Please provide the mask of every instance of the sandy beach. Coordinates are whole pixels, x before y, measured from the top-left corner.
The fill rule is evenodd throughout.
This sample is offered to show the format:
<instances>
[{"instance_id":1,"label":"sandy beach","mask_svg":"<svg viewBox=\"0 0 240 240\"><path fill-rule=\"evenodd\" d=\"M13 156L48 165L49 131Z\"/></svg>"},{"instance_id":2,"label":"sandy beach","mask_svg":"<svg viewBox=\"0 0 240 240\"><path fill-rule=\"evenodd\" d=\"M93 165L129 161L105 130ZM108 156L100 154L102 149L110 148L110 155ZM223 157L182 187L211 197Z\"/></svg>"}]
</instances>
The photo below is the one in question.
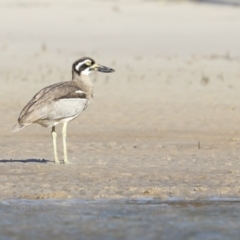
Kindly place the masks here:
<instances>
[{"instance_id":1,"label":"sandy beach","mask_svg":"<svg viewBox=\"0 0 240 240\"><path fill-rule=\"evenodd\" d=\"M67 1L44 1L0 1L1 30L0 45L0 77L1 81L0 104L1 137L0 142L0 199L22 198L27 199L63 199L72 198L88 199L159 198L202 199L212 197L240 197L240 102L239 98L240 80L240 8L203 4L185 3L168 3L160 1ZM88 108L75 120L68 125L68 146L71 165L54 165L51 130L37 125L32 125L17 133L11 133L11 129L16 122L20 111L35 93L45 86L58 82L71 80L71 66L74 61L83 56L90 56L99 63L114 68L117 72L107 75L98 73L92 76L94 87L94 98ZM61 126L57 127L59 155L62 159Z\"/></svg>"}]
</instances>

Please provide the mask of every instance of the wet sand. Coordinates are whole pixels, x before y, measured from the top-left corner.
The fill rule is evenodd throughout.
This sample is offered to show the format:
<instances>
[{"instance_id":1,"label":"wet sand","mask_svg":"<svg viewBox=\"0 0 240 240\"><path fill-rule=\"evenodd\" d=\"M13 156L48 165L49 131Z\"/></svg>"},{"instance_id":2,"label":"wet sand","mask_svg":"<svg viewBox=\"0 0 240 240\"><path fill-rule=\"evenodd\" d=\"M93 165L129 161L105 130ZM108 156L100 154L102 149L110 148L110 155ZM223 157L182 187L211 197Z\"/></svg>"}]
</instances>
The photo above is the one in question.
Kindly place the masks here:
<instances>
[{"instance_id":1,"label":"wet sand","mask_svg":"<svg viewBox=\"0 0 240 240\"><path fill-rule=\"evenodd\" d=\"M27 199L87 199L152 198L166 199L173 197L184 199L198 199L212 197L240 197L240 103L239 98L240 76L240 50L239 46L240 34L240 8L185 3L177 4L168 4L160 2L123 1L119 2L90 1L71 1L72 5L68 5L62 1L57 2L23 1L21 5L16 1L0 1L1 22L0 61L0 77L1 81L0 104L1 119L0 158L0 199L22 198ZM50 130L37 125L32 125L17 133L10 133L11 129L16 122L20 111L35 93L45 86L56 82L71 80L71 63L84 55L92 56L98 63L117 69L114 74L105 75L100 73L92 76L95 89L94 98L86 111L79 117L68 125L68 139L69 158L73 165L57 165L53 163L53 151ZM62 156L61 127L57 127L59 156ZM12 16L19 16L18 25Z\"/></svg>"}]
</instances>

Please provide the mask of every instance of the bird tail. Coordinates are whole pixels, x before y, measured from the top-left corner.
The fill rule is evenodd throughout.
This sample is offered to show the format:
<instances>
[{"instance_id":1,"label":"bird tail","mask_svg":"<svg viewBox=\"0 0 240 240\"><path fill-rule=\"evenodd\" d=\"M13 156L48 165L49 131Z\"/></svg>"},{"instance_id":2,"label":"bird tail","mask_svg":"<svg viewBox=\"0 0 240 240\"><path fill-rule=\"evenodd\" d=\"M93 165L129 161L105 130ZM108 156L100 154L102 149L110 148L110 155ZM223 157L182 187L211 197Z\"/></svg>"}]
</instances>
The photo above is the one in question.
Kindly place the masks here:
<instances>
[{"instance_id":1,"label":"bird tail","mask_svg":"<svg viewBox=\"0 0 240 240\"><path fill-rule=\"evenodd\" d=\"M12 128L12 132L15 132L19 131L25 127L26 125L18 123Z\"/></svg>"}]
</instances>

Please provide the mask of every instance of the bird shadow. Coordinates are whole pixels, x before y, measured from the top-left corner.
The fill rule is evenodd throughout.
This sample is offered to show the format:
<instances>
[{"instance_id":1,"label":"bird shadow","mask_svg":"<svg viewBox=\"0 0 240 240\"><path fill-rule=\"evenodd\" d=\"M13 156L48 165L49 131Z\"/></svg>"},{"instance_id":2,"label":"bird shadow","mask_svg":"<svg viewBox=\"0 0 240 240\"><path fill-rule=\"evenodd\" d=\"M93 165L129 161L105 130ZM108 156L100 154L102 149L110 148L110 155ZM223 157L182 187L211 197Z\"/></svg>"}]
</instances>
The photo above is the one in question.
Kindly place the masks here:
<instances>
[{"instance_id":1,"label":"bird shadow","mask_svg":"<svg viewBox=\"0 0 240 240\"><path fill-rule=\"evenodd\" d=\"M53 162L53 161L42 159L18 159L20 160L16 159L18 160L14 159L2 159L1 158L0 163L41 163L45 164L48 163Z\"/></svg>"}]
</instances>

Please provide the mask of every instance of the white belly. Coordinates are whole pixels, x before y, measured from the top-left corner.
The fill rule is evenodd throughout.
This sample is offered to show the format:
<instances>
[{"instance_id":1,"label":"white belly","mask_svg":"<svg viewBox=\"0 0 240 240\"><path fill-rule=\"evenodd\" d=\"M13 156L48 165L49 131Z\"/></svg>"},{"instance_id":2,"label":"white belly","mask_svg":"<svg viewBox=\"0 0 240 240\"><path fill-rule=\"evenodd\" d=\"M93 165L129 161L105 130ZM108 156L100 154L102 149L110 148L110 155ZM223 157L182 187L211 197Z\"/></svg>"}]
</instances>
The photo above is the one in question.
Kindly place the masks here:
<instances>
[{"instance_id":1,"label":"white belly","mask_svg":"<svg viewBox=\"0 0 240 240\"><path fill-rule=\"evenodd\" d=\"M89 100L85 99L63 99L54 103L54 105L52 110L49 114L48 117L49 121L50 119L53 120L55 126L56 124L68 122L72 120L78 116L88 105Z\"/></svg>"},{"instance_id":2,"label":"white belly","mask_svg":"<svg viewBox=\"0 0 240 240\"><path fill-rule=\"evenodd\" d=\"M48 115L46 118L37 120L36 123L37 123L45 127L51 127L56 125L60 123L65 123L70 121L74 119L88 106L89 100L85 99L79 99L75 98L77 99L63 99L53 103L52 108L51 106L51 111L49 111Z\"/></svg>"}]
</instances>

